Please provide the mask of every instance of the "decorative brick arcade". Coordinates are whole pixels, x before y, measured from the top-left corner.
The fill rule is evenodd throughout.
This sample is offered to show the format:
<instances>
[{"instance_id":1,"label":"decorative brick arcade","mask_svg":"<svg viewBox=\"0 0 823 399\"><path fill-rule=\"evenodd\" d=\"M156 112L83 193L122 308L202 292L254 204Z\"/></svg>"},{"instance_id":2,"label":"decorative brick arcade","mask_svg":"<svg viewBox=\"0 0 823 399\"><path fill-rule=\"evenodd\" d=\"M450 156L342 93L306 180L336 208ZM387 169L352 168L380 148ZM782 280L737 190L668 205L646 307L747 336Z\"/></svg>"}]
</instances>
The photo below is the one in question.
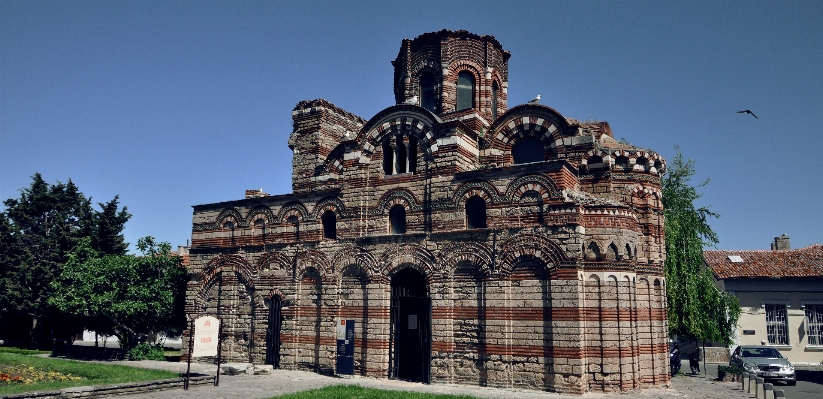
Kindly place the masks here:
<instances>
[{"instance_id":1,"label":"decorative brick arcade","mask_svg":"<svg viewBox=\"0 0 823 399\"><path fill-rule=\"evenodd\" d=\"M271 196L252 190L241 200L194 206L188 315L217 314L218 303L224 327L223 362L269 363L281 368L334 372L336 324L340 318L356 320L355 373L374 377L582 393L590 391L616 392L669 384L661 186L665 162L657 153L616 141L607 122L577 122L542 104L507 105L509 54L494 37L446 30L403 41L393 65L396 103L366 121L322 99L299 102L293 111L293 129L287 145L293 150L292 194Z\"/></svg>"}]
</instances>

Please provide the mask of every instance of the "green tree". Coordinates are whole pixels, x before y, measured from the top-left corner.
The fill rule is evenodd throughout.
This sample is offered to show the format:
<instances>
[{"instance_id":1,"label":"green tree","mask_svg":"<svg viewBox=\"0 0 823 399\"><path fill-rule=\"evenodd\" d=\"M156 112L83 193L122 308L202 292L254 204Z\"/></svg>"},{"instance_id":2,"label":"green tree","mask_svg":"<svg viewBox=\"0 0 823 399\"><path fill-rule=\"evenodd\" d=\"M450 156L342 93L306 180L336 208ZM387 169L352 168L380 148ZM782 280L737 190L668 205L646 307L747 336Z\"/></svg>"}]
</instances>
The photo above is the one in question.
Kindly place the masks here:
<instances>
[{"instance_id":1,"label":"green tree","mask_svg":"<svg viewBox=\"0 0 823 399\"><path fill-rule=\"evenodd\" d=\"M94 233L92 236L92 247L100 254L105 254L122 255L126 254L129 244L125 242L122 232L126 223L132 215L127 212L127 206L118 211L119 205L119 196L114 196L116 197L107 203L97 203L101 208L100 212L95 213L94 218Z\"/></svg>"},{"instance_id":2,"label":"green tree","mask_svg":"<svg viewBox=\"0 0 823 399\"><path fill-rule=\"evenodd\" d=\"M169 243L155 243L152 237L139 239L137 247L143 255L99 255L92 247L89 239L83 239L70 256L59 277L51 283L54 293L49 303L64 312L76 316L108 321L110 328L119 339L123 348L129 350L151 333L165 333L169 335L179 335L185 327L184 302L187 272L176 255L171 254Z\"/></svg>"},{"instance_id":3,"label":"green tree","mask_svg":"<svg viewBox=\"0 0 823 399\"><path fill-rule=\"evenodd\" d=\"M54 339L64 339L82 328L83 321L68 317L47 304L53 290L50 283L60 272L70 253L83 237L93 237L102 249L122 253L122 228L130 216L125 209L117 212L118 198L102 205L102 212L92 210L91 199L84 196L73 182L48 184L39 173L34 173L30 186L21 190L20 198L4 200L5 209L0 215L0 305L0 333L6 339L26 340L35 345L44 345Z\"/></svg>"},{"instance_id":4,"label":"green tree","mask_svg":"<svg viewBox=\"0 0 823 399\"><path fill-rule=\"evenodd\" d=\"M718 244L718 237L708 224L708 219L720 216L706 207L695 208L695 203L702 195L697 189L708 184L708 180L695 187L688 182L695 173L694 160L684 161L680 149L676 147L677 151L675 158L668 165L668 170L663 182L663 200L665 220L666 252L665 273L667 281L667 292L669 333L698 340L731 343L740 313L740 307L738 299L716 288L712 271L703 266L703 247Z\"/></svg>"}]
</instances>

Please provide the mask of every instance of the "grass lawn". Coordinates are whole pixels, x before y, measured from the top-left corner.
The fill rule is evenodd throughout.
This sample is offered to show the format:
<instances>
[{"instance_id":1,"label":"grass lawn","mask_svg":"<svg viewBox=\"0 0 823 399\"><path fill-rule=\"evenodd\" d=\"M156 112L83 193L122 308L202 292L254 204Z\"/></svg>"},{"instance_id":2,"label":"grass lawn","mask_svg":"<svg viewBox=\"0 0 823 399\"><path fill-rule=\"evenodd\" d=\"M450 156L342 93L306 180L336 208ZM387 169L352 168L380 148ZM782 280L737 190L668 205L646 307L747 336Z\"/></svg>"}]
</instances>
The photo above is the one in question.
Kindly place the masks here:
<instances>
[{"instance_id":1,"label":"grass lawn","mask_svg":"<svg viewBox=\"0 0 823 399\"><path fill-rule=\"evenodd\" d=\"M59 359L29 356L15 353L0 352L0 395L31 391L45 391L77 386L89 386L164 379L180 377L180 374L161 370L154 370L110 364L90 363Z\"/></svg>"},{"instance_id":2,"label":"grass lawn","mask_svg":"<svg viewBox=\"0 0 823 399\"><path fill-rule=\"evenodd\" d=\"M43 354L51 354L51 351L35 350L25 349L13 347L0 347L0 353L10 353L26 355Z\"/></svg>"},{"instance_id":3,"label":"grass lawn","mask_svg":"<svg viewBox=\"0 0 823 399\"><path fill-rule=\"evenodd\" d=\"M274 397L269 399L475 399L477 398L465 395L451 395L401 391L383 390L362 387L355 385L336 385L318 389L306 391Z\"/></svg>"}]
</instances>

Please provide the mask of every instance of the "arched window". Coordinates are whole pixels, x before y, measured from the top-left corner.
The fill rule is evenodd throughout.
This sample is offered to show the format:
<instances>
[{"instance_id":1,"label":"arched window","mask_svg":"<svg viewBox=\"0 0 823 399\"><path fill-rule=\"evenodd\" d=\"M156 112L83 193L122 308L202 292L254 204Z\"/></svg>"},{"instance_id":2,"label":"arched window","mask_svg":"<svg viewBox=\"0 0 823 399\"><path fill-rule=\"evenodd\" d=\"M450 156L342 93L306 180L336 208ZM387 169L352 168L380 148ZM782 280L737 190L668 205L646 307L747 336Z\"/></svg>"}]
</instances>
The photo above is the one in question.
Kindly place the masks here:
<instances>
[{"instance_id":1,"label":"arched window","mask_svg":"<svg viewBox=\"0 0 823 399\"><path fill-rule=\"evenodd\" d=\"M595 242L590 242L590 243L585 252L585 256L587 260L593 260L597 261L601 260L601 255L600 250L598 246Z\"/></svg>"},{"instance_id":2,"label":"arched window","mask_svg":"<svg viewBox=\"0 0 823 399\"><path fill-rule=\"evenodd\" d=\"M605 165L602 157L596 155L589 158L588 157L587 164L589 169L592 169L603 168Z\"/></svg>"},{"instance_id":3,"label":"arched window","mask_svg":"<svg viewBox=\"0 0 823 399\"><path fill-rule=\"evenodd\" d=\"M323 227L323 232L324 238L329 239L336 239L336 216L334 212L330 210L328 210L323 213L321 219Z\"/></svg>"},{"instance_id":4,"label":"arched window","mask_svg":"<svg viewBox=\"0 0 823 399\"><path fill-rule=\"evenodd\" d=\"M402 173L416 173L417 151L417 139L412 136L397 135L397 136L390 135L384 139L382 147L384 156L383 163L383 167L385 175L390 175Z\"/></svg>"},{"instance_id":5,"label":"arched window","mask_svg":"<svg viewBox=\"0 0 823 399\"><path fill-rule=\"evenodd\" d=\"M527 136L518 140L512 148L512 156L515 164L520 164L545 161L542 141L535 137Z\"/></svg>"},{"instance_id":6,"label":"arched window","mask_svg":"<svg viewBox=\"0 0 823 399\"><path fill-rule=\"evenodd\" d=\"M498 97L498 92L499 90L497 82L493 82L492 87L492 121L496 120L497 119Z\"/></svg>"},{"instance_id":7,"label":"arched window","mask_svg":"<svg viewBox=\"0 0 823 399\"><path fill-rule=\"evenodd\" d=\"M618 156L615 160L615 165L616 167L625 169L628 168L629 164L629 159L625 156Z\"/></svg>"},{"instance_id":8,"label":"arched window","mask_svg":"<svg viewBox=\"0 0 823 399\"><path fill-rule=\"evenodd\" d=\"M404 234L406 231L406 211L403 206L398 204L393 206L389 211L390 233L393 234Z\"/></svg>"},{"instance_id":9,"label":"arched window","mask_svg":"<svg viewBox=\"0 0 823 399\"><path fill-rule=\"evenodd\" d=\"M613 243L608 246L606 253L606 258L609 260L617 260L619 256L618 253L617 246Z\"/></svg>"},{"instance_id":10,"label":"arched window","mask_svg":"<svg viewBox=\"0 0 823 399\"><path fill-rule=\"evenodd\" d=\"M466 203L466 210L465 208L467 227L469 229L487 228L486 217L486 205L485 200L478 196L472 196Z\"/></svg>"},{"instance_id":11,"label":"arched window","mask_svg":"<svg viewBox=\"0 0 823 399\"><path fill-rule=\"evenodd\" d=\"M420 106L432 112L435 112L435 83L436 81L434 77L431 73L427 73L422 75L420 79Z\"/></svg>"},{"instance_id":12,"label":"arched window","mask_svg":"<svg viewBox=\"0 0 823 399\"><path fill-rule=\"evenodd\" d=\"M300 237L300 232L299 219L294 215L287 217L287 222L293 229L295 240L295 241L299 241Z\"/></svg>"},{"instance_id":13,"label":"arched window","mask_svg":"<svg viewBox=\"0 0 823 399\"><path fill-rule=\"evenodd\" d=\"M474 107L474 89L475 81L472 74L464 71L458 74L457 89L457 104L456 111L472 108Z\"/></svg>"}]
</instances>

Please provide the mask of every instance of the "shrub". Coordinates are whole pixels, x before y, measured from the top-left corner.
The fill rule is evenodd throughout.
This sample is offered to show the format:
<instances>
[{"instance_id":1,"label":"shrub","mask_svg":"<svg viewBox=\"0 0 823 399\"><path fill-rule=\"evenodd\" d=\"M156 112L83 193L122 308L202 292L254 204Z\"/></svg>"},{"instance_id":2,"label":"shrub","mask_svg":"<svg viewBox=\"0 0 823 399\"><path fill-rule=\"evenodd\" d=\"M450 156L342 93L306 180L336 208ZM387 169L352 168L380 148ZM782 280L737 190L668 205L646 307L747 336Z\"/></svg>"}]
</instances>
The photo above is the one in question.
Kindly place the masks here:
<instances>
[{"instance_id":1,"label":"shrub","mask_svg":"<svg viewBox=\"0 0 823 399\"><path fill-rule=\"evenodd\" d=\"M128 358L131 360L152 360L165 361L165 356L164 349L159 345L151 345L147 343L140 343L128 351Z\"/></svg>"}]
</instances>

